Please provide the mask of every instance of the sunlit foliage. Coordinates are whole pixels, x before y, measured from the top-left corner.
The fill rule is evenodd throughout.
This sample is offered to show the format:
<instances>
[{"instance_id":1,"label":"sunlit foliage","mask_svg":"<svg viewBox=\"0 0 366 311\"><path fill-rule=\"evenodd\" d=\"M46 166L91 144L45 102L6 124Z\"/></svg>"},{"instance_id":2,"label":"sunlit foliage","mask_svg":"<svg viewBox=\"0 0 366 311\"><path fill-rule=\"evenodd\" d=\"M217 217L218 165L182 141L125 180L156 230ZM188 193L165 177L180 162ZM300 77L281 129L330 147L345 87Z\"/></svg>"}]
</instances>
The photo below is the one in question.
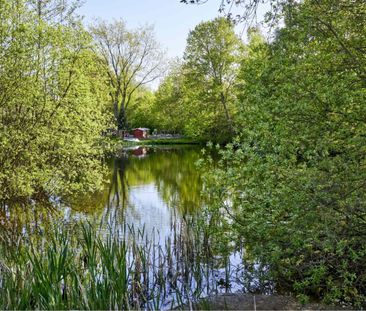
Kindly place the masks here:
<instances>
[{"instance_id":1,"label":"sunlit foliage","mask_svg":"<svg viewBox=\"0 0 366 311\"><path fill-rule=\"evenodd\" d=\"M106 92L95 55L90 51L91 40L88 34L74 15L73 10L65 1L62 6L58 1L14 1L2 0L0 4L0 164L0 200L22 198L44 194L54 194L61 190L68 191L91 189L101 184L101 177L98 173L101 169L99 158L101 151L97 144L102 131L107 125L105 102Z\"/></svg>"},{"instance_id":2,"label":"sunlit foliage","mask_svg":"<svg viewBox=\"0 0 366 311\"><path fill-rule=\"evenodd\" d=\"M267 263L279 284L298 293L299 297L315 296L327 302L342 302L365 306L366 277L365 272L366 251L364 241L366 234L366 187L365 136L366 128L365 83L366 5L364 1L346 1L306 1L302 4L284 7L285 26L278 30L274 42L268 44L257 34L252 32L247 56L242 63L240 76L241 86L239 91L241 133L222 153L223 158L219 169L214 169L208 177L212 183L211 194L217 203L217 209L231 225L233 236L238 235L245 239L248 247L263 263Z\"/></svg>"}]
</instances>

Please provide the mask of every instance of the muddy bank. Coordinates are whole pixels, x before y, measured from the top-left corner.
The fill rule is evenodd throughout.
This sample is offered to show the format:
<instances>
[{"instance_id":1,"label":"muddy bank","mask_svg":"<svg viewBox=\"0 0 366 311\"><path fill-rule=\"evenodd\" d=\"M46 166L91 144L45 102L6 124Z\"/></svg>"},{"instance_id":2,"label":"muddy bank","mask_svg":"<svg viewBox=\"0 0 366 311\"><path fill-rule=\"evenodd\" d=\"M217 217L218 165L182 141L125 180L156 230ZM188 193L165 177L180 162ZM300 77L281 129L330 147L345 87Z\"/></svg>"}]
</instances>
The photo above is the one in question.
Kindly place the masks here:
<instances>
[{"instance_id":1,"label":"muddy bank","mask_svg":"<svg viewBox=\"0 0 366 311\"><path fill-rule=\"evenodd\" d=\"M295 298L286 296L276 295L265 295L243 294L226 294L217 296L204 300L197 304L189 306L184 306L183 310L187 310L191 309L196 310L344 310L350 308L344 308L341 306L329 306L316 303L300 304Z\"/></svg>"}]
</instances>

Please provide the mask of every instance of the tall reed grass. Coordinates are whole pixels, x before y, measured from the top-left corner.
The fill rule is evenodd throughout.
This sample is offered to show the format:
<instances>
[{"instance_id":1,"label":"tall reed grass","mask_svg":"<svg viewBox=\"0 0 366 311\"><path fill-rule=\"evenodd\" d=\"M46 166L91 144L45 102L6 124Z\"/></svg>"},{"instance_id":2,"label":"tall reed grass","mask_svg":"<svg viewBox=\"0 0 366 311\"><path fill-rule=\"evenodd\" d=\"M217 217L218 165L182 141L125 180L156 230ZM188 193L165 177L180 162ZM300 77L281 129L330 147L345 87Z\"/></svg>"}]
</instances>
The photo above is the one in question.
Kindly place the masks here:
<instances>
[{"instance_id":1,"label":"tall reed grass","mask_svg":"<svg viewBox=\"0 0 366 311\"><path fill-rule=\"evenodd\" d=\"M233 270L229 258L222 258L213 254L207 239L200 230L189 225L174 224L173 233L163 244L159 243L158 232L148 236L143 228L138 230L133 227L125 226L117 232L113 229L101 232L89 223L82 223L71 226L57 225L47 235L34 237L22 236L12 248L6 247L6 243L0 243L0 309L46 309L50 310L77 309L96 309L100 310L111 309L169 309L189 303L216 292L220 286L229 289L232 276L228 273ZM220 279L220 270L224 280Z\"/></svg>"}]
</instances>

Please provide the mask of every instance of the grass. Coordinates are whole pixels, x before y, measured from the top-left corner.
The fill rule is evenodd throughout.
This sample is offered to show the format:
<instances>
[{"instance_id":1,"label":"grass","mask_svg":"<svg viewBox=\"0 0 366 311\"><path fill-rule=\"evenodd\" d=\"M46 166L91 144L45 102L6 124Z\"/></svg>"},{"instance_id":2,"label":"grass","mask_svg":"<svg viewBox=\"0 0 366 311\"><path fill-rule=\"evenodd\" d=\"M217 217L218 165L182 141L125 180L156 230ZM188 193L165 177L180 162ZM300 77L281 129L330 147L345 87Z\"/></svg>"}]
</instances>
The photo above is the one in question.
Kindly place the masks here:
<instances>
[{"instance_id":1,"label":"grass","mask_svg":"<svg viewBox=\"0 0 366 311\"><path fill-rule=\"evenodd\" d=\"M100 232L89 223L82 223L74 226L56 225L47 235L32 238L23 236L10 248L6 244L14 241L3 241L0 247L0 309L46 309L50 310L77 309L170 309L191 302L216 291L218 284L215 278L217 263L211 253L210 246L205 244L200 232L189 225L174 225L174 233L162 246L154 239L150 240L143 229L137 230L132 227L124 227L116 231L111 229L107 232Z\"/></svg>"},{"instance_id":2,"label":"grass","mask_svg":"<svg viewBox=\"0 0 366 311\"><path fill-rule=\"evenodd\" d=\"M207 143L205 141L197 140L189 138L167 138L165 139L146 139L138 141L121 141L123 142L123 146L133 146L152 145L203 145Z\"/></svg>"},{"instance_id":3,"label":"grass","mask_svg":"<svg viewBox=\"0 0 366 311\"><path fill-rule=\"evenodd\" d=\"M197 139L189 138L170 138L150 139L146 139L138 141L129 141L123 140L119 137L107 136L109 137L104 137L102 141L104 150L108 151L113 150L119 149L127 146L154 145L206 145L207 141Z\"/></svg>"},{"instance_id":4,"label":"grass","mask_svg":"<svg viewBox=\"0 0 366 311\"><path fill-rule=\"evenodd\" d=\"M205 144L205 142L198 140L197 140L190 138L168 138L164 139L148 139L138 142L138 144L151 145L178 145L180 144L185 145L183 144L192 145L200 145Z\"/></svg>"}]
</instances>

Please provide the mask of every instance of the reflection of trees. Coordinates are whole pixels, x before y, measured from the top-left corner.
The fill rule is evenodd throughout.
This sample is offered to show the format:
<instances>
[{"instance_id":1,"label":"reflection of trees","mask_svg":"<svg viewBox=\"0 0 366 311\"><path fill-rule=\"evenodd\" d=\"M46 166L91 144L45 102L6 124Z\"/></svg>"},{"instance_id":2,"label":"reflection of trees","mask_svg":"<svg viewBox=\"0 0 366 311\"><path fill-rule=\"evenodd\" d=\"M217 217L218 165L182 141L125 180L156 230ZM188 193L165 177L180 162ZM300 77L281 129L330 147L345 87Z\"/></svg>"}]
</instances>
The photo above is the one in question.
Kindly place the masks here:
<instances>
[{"instance_id":1,"label":"reflection of trees","mask_svg":"<svg viewBox=\"0 0 366 311\"><path fill-rule=\"evenodd\" d=\"M31 236L35 234L45 235L59 217L60 215L56 209L50 205L49 201L45 202L42 201L36 204L33 202L18 202L14 204L4 203L0 204L0 241L1 245L5 245L8 247L15 246L19 241L19 237L22 235L26 235Z\"/></svg>"},{"instance_id":2,"label":"reflection of trees","mask_svg":"<svg viewBox=\"0 0 366 311\"><path fill-rule=\"evenodd\" d=\"M117 224L116 221L124 219L124 212L127 207L131 209L134 208L129 199L129 189L130 187L128 178L126 178L126 172L128 171L129 161L130 161L128 156L124 154L120 156L112 159L108 162L109 168L109 174L106 178L106 183L101 191L82 196L75 196L74 200L69 201L69 205L71 206L73 211L78 211L84 213L91 214L95 220L98 218L101 224L111 224L111 222Z\"/></svg>"},{"instance_id":3,"label":"reflection of trees","mask_svg":"<svg viewBox=\"0 0 366 311\"><path fill-rule=\"evenodd\" d=\"M103 224L107 224L111 227L115 229L121 228L124 222L125 216L125 212L127 207L132 214L134 210L134 206L130 199L129 191L130 187L130 182L126 175L129 166L130 158L126 155L122 155L119 157L117 157L111 160L110 165L110 181L108 185L107 190L108 194L107 199L104 203L105 209L102 217L100 221L102 225Z\"/></svg>"},{"instance_id":4,"label":"reflection of trees","mask_svg":"<svg viewBox=\"0 0 366 311\"><path fill-rule=\"evenodd\" d=\"M192 211L200 206L200 194L202 187L202 182L200 177L200 173L194 163L199 159L200 153L198 148L181 148L174 149L170 148L160 149L150 149L148 157L141 159L131 158L126 173L126 177L131 185L155 183L158 190L166 204L176 209L183 214Z\"/></svg>"},{"instance_id":5,"label":"reflection of trees","mask_svg":"<svg viewBox=\"0 0 366 311\"><path fill-rule=\"evenodd\" d=\"M144 185L154 184L166 204L171 207L176 209L183 214L191 212L201 205L200 194L202 187L202 183L199 171L195 165L200 156L200 149L183 147L177 148L149 148L147 157L135 157L132 153L129 155L124 154L110 161L110 182L106 185L105 194L99 198L104 199L103 204L96 204L99 206L107 207L107 209L116 208L124 209L126 208L133 209L133 203L130 199L129 190L133 187Z\"/></svg>"},{"instance_id":6,"label":"reflection of trees","mask_svg":"<svg viewBox=\"0 0 366 311\"><path fill-rule=\"evenodd\" d=\"M111 160L109 164L110 168L110 175L109 180L102 191L90 194L87 196L77 196L70 203L74 210L95 213L97 209L104 210L105 207L109 211L117 209L122 210L128 208L133 210L133 204L128 191L135 186L154 184L166 204L171 207L176 209L182 214L190 212L200 206L200 194L202 187L202 182L200 177L200 173L195 165L200 155L199 148L189 148L185 147L175 148L148 148L148 155L144 157L136 157L131 154L123 154Z\"/></svg>"},{"instance_id":7,"label":"reflection of trees","mask_svg":"<svg viewBox=\"0 0 366 311\"><path fill-rule=\"evenodd\" d=\"M109 172L108 176L105 176L106 182L101 190L95 192L82 195L77 193L67 199L67 205L71 206L73 210L86 213L94 213L98 210L102 211L106 208L108 209L115 207L125 208L128 204L128 193L129 183L125 176L128 165L129 159L127 156L123 155L110 160L108 164L109 168Z\"/></svg>"},{"instance_id":8,"label":"reflection of trees","mask_svg":"<svg viewBox=\"0 0 366 311\"><path fill-rule=\"evenodd\" d=\"M167 205L177 210L179 214L190 213L200 206L200 194L202 185L200 174L195 165L195 161L200 157L199 149L185 148L174 149L170 148L150 148L146 157L140 158L129 155L123 155L113 159L109 162L110 174L102 190L87 194L76 194L72 196L63 197L62 204L57 203L54 208L49 197L43 200L18 204L0 206L0 234L8 234L9 238L19 236L22 232L41 231L45 230L58 219L73 222L72 218L65 220L60 212L65 206L70 206L73 212L91 216L102 223L119 222L124 218L124 212L127 207L130 214L135 214L134 206L129 191L132 187L137 187L141 185L154 185Z\"/></svg>"},{"instance_id":9,"label":"reflection of trees","mask_svg":"<svg viewBox=\"0 0 366 311\"><path fill-rule=\"evenodd\" d=\"M113 159L111 166L111 181L109 185L107 207L109 208L113 206L125 208L128 204L128 195L129 183L126 177L126 172L128 165L129 160L127 156L123 156L118 158Z\"/></svg>"}]
</instances>

